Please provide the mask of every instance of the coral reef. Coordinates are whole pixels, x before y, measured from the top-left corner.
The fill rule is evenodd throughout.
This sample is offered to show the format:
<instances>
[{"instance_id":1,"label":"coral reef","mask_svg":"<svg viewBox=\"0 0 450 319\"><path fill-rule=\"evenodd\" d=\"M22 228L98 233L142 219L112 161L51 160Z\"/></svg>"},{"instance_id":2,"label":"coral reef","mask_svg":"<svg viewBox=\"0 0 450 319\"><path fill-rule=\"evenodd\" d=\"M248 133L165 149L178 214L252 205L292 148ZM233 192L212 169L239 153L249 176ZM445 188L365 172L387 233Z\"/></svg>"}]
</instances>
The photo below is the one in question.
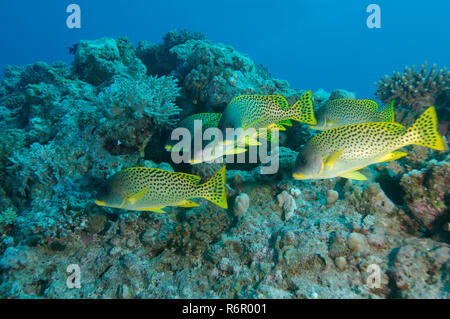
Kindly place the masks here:
<instances>
[{"instance_id":1,"label":"coral reef","mask_svg":"<svg viewBox=\"0 0 450 319\"><path fill-rule=\"evenodd\" d=\"M412 68L406 67L403 73L397 72L393 72L391 78L387 75L376 83L375 83L378 88L375 93L376 97L386 104L394 100L396 108L396 121L400 122L404 124L412 122L414 117L422 111L424 107L434 105L437 109L440 121L445 122L445 127L441 129L444 136L448 130L448 122L450 121L448 109L450 105L449 93L450 87L450 73L445 67L437 71L437 66L433 64L428 74L428 64L426 61L418 71L414 65Z\"/></svg>"},{"instance_id":2,"label":"coral reef","mask_svg":"<svg viewBox=\"0 0 450 319\"><path fill-rule=\"evenodd\" d=\"M387 104L394 99L396 104L407 105L413 107L420 107L424 106L435 105L437 99L449 89L450 78L450 74L445 67L437 72L435 63L428 74L428 64L426 61L421 67L420 71L417 71L415 66L411 68L405 67L404 73L396 72L390 77L386 76L375 84L379 88L376 92L376 97Z\"/></svg>"},{"instance_id":3,"label":"coral reef","mask_svg":"<svg viewBox=\"0 0 450 319\"><path fill-rule=\"evenodd\" d=\"M353 181L342 179L297 181L290 178L298 149L315 133L297 122L289 128L279 146L270 152L271 163L247 165L227 165L228 211L204 200L199 200L200 207L190 208L170 207L165 214L122 211L96 206L93 201L95 192L104 180L124 167L141 166L194 173L206 180L223 165L214 162L195 165L173 164L162 146L174 123L185 116L202 111L220 111L236 94L284 94L292 104L305 91L291 89L287 82L273 79L266 69L229 46L209 42L202 34L182 31L167 33L162 43L152 44L141 41L135 49L128 40L108 38L77 43L73 48L74 65L37 63L22 67L7 66L0 89L0 297L5 298L441 298L449 299L450 252L448 194L449 159L447 154L411 147L410 155L397 161L364 169L370 181ZM314 95L316 108L331 98L355 98L353 93L341 89L328 93L320 89ZM72 264L80 265L82 287L71 289L66 285L67 267ZM277 174L261 175L261 168L279 160ZM369 286L374 265L380 268L379 286Z\"/></svg>"}]
</instances>

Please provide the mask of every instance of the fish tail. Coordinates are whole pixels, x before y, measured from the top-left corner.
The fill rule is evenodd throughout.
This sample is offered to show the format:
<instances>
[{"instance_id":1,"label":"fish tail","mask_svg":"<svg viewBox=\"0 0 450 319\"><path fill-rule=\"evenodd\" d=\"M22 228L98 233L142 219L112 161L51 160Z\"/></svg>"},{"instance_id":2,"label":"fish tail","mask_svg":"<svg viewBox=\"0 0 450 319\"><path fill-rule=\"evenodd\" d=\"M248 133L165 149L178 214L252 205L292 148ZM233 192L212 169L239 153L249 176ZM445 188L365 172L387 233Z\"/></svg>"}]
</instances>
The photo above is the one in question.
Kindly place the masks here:
<instances>
[{"instance_id":1,"label":"fish tail","mask_svg":"<svg viewBox=\"0 0 450 319\"><path fill-rule=\"evenodd\" d=\"M439 134L438 129L438 122L436 112L434 106L431 106L420 116L412 126L407 129L403 136L404 145L414 144L423 146L442 151L446 149L445 143L443 137Z\"/></svg>"},{"instance_id":2,"label":"fish tail","mask_svg":"<svg viewBox=\"0 0 450 319\"><path fill-rule=\"evenodd\" d=\"M291 119L301 122L313 125L318 124L314 114L312 95L312 91L309 89L289 110L292 117Z\"/></svg>"},{"instance_id":3,"label":"fish tail","mask_svg":"<svg viewBox=\"0 0 450 319\"><path fill-rule=\"evenodd\" d=\"M380 112L381 120L384 122L394 122L394 115L395 117L394 110L394 100L392 100L389 104L384 107Z\"/></svg>"},{"instance_id":4,"label":"fish tail","mask_svg":"<svg viewBox=\"0 0 450 319\"><path fill-rule=\"evenodd\" d=\"M227 200L225 189L226 183L226 166L223 166L218 172L205 183L199 186L199 196L225 209L229 208L228 207Z\"/></svg>"}]
</instances>

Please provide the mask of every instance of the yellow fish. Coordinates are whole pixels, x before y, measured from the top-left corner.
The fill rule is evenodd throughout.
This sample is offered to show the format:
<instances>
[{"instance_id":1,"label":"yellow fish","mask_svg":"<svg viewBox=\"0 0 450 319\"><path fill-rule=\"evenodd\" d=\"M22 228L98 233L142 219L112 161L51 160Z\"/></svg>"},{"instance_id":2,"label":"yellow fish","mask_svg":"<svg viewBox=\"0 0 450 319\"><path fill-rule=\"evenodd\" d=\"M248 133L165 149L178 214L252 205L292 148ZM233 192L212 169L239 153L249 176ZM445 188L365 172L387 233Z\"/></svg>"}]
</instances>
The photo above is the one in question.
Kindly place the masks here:
<instances>
[{"instance_id":1,"label":"yellow fish","mask_svg":"<svg viewBox=\"0 0 450 319\"><path fill-rule=\"evenodd\" d=\"M371 164L395 160L408 154L397 150L409 144L419 145L443 151L446 147L442 136L438 133L436 112L434 107L430 107L422 114L412 126L407 129L402 125L394 122L382 122L348 125L330 129L322 132L310 139L306 145L299 153L295 163L293 177L297 179L325 179L340 176L351 179L360 180L367 179L358 170Z\"/></svg>"},{"instance_id":2,"label":"yellow fish","mask_svg":"<svg viewBox=\"0 0 450 319\"><path fill-rule=\"evenodd\" d=\"M308 90L294 105L290 106L287 100L281 95L242 95L235 98L228 104L224 111L219 123L219 127L225 136L227 127L236 129L241 128L245 130L249 128L260 129L264 128L268 130L274 128L285 130L284 125L291 125L289 120L294 120L313 125L317 123L315 118L313 109L312 92ZM236 141L225 141L225 143L232 143ZM246 143L243 141L239 141L239 136L237 142Z\"/></svg>"},{"instance_id":3,"label":"yellow fish","mask_svg":"<svg viewBox=\"0 0 450 319\"><path fill-rule=\"evenodd\" d=\"M167 171L161 169L137 167L125 169L115 174L107 180L104 186L99 191L95 200L96 205L139 211L150 211L160 213L165 213L162 209L167 206L192 207L197 207L201 205L191 200L193 198L204 198L223 208L228 208L225 190L226 181L225 172L226 169L224 165L210 180L203 184L199 184L201 177L194 175L184 173Z\"/></svg>"},{"instance_id":4,"label":"yellow fish","mask_svg":"<svg viewBox=\"0 0 450 319\"><path fill-rule=\"evenodd\" d=\"M324 130L336 127L353 124L380 122L394 122L394 118L393 101L380 110L379 110L378 105L375 101L366 99L334 99L326 102L316 113L317 124L310 127L313 129Z\"/></svg>"}]
</instances>

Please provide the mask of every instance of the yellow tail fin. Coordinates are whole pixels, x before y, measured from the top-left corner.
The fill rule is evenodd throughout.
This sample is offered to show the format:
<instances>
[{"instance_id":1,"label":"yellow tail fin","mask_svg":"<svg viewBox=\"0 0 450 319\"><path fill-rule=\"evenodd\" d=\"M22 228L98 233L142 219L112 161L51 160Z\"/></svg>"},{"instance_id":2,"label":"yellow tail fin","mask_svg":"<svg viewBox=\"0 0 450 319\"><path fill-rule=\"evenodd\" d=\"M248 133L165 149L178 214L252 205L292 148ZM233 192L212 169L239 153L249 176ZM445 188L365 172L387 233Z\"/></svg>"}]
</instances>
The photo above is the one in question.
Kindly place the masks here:
<instances>
[{"instance_id":1,"label":"yellow tail fin","mask_svg":"<svg viewBox=\"0 0 450 319\"><path fill-rule=\"evenodd\" d=\"M394 116L395 118L394 109L394 100L392 100L389 104L384 107L380 112L381 120L385 122L394 122Z\"/></svg>"},{"instance_id":2,"label":"yellow tail fin","mask_svg":"<svg viewBox=\"0 0 450 319\"><path fill-rule=\"evenodd\" d=\"M312 97L313 95L311 90L309 90L289 109L292 115L292 119L297 121L313 125L317 125L317 121L314 114Z\"/></svg>"},{"instance_id":3,"label":"yellow tail fin","mask_svg":"<svg viewBox=\"0 0 450 319\"><path fill-rule=\"evenodd\" d=\"M443 137L439 133L437 127L438 123L435 108L431 106L420 116L412 126L408 128L404 134L404 145L414 144L423 146L442 151L445 150L445 143Z\"/></svg>"},{"instance_id":4,"label":"yellow tail fin","mask_svg":"<svg viewBox=\"0 0 450 319\"><path fill-rule=\"evenodd\" d=\"M199 191L199 196L207 200L208 200L222 208L226 209L228 208L226 194L225 190L226 182L226 168L224 165L214 176L210 178L210 180L200 186Z\"/></svg>"}]
</instances>

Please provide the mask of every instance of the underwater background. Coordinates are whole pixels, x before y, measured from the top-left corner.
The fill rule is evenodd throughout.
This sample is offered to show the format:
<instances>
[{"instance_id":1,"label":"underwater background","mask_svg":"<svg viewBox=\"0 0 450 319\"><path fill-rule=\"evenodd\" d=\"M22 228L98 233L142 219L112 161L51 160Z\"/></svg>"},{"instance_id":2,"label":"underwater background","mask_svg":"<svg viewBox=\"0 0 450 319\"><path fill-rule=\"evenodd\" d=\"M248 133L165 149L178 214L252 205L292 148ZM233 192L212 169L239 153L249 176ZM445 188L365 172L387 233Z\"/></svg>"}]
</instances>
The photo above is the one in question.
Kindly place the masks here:
<instances>
[{"instance_id":1,"label":"underwater background","mask_svg":"<svg viewBox=\"0 0 450 319\"><path fill-rule=\"evenodd\" d=\"M329 100L344 98L376 99L380 106L394 101L395 120L408 127L432 104L436 107L440 132L448 141L450 116L449 61L450 2L446 1L225 1L76 1L81 9L81 29L66 27L68 2L54 1L39 3L28 1L1 1L0 6L0 30L3 43L0 60L0 298L450 298L449 153L418 146L404 147L409 155L395 161L372 165L362 170L369 180L357 181L340 177L322 180L293 180L292 169L299 150L316 132L300 122L280 133L279 170L275 175L260 175L260 164L229 164L226 169L228 210L201 199L195 208L170 207L165 214L128 211L97 206L94 202L95 194L108 177L126 167L150 167L194 174L206 181L223 166L216 164L174 164L164 145L172 129L185 117L200 112L222 112L234 97L244 94L282 94L293 105L307 90L313 90L315 111ZM368 28L366 7L375 2L381 9L381 28ZM78 265L81 272L81 287L68 286L69 265ZM369 285L374 264L380 271L380 286Z\"/></svg>"}]
</instances>

